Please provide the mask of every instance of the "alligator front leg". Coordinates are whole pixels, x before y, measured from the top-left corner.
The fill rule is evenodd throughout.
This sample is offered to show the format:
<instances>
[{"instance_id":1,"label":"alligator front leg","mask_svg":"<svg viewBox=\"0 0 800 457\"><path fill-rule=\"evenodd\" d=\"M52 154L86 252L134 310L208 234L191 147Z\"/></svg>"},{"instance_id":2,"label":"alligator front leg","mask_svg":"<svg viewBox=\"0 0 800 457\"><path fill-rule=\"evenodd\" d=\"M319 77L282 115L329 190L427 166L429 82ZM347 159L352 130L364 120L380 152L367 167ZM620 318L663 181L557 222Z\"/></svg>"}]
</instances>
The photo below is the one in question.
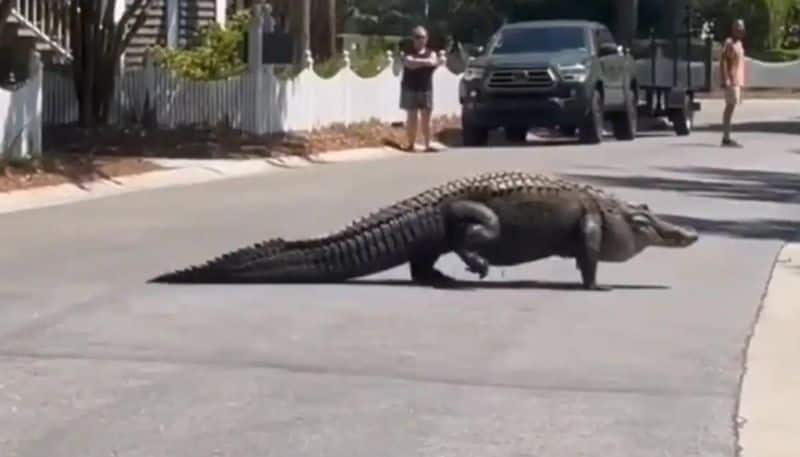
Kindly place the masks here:
<instances>
[{"instance_id":1,"label":"alligator front leg","mask_svg":"<svg viewBox=\"0 0 800 457\"><path fill-rule=\"evenodd\" d=\"M487 276L489 268L489 262L478 253L478 247L490 243L498 239L500 235L500 224L499 219L495 212L485 205L472 201L463 200L450 203L445 210L448 227L448 234L453 250L467 266L467 270L478 275L482 279Z\"/></svg>"},{"instance_id":2,"label":"alligator front leg","mask_svg":"<svg viewBox=\"0 0 800 457\"><path fill-rule=\"evenodd\" d=\"M602 289L596 285L596 275L599 255L602 242L602 230L601 226L602 222L598 215L594 214L587 214L582 218L580 230L581 234L581 244L576 255L576 265L581 273L583 287L588 290L593 290Z\"/></svg>"}]
</instances>

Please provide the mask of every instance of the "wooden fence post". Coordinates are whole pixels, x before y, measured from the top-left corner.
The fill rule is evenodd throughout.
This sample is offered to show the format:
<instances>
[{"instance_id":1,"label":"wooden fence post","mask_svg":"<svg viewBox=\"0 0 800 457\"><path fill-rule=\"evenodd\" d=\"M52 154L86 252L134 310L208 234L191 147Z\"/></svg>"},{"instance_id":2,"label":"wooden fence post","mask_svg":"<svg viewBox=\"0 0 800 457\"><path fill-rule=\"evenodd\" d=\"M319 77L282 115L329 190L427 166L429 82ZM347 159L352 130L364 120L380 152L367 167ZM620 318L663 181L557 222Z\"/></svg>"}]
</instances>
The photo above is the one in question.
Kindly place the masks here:
<instances>
[{"instance_id":1,"label":"wooden fence post","mask_svg":"<svg viewBox=\"0 0 800 457\"><path fill-rule=\"evenodd\" d=\"M43 98L43 65L38 51L32 51L29 63L29 74L32 78L28 81L33 81L33 85L27 93L28 96L35 96L35 101L33 104L33 112L26 113L25 120L24 132L22 136L22 152L25 159L33 156L40 157L42 153L42 130Z\"/></svg>"},{"instance_id":2,"label":"wooden fence post","mask_svg":"<svg viewBox=\"0 0 800 457\"><path fill-rule=\"evenodd\" d=\"M153 52L152 46L145 49L143 71L144 99L142 107L142 123L145 128L155 128L158 124L158 110L156 100L156 80Z\"/></svg>"},{"instance_id":3,"label":"wooden fence post","mask_svg":"<svg viewBox=\"0 0 800 457\"><path fill-rule=\"evenodd\" d=\"M263 55L263 39L264 13L267 6L260 3L254 3L251 8L251 18L248 33L248 70L252 77L254 93L244 94L248 97L252 97L253 106L252 119L252 133L257 134L264 134L266 125L266 110L264 93L263 88L264 77L262 61Z\"/></svg>"},{"instance_id":4,"label":"wooden fence post","mask_svg":"<svg viewBox=\"0 0 800 457\"><path fill-rule=\"evenodd\" d=\"M179 27L179 0L166 0L165 10L166 14L166 34L167 48L173 49L178 47Z\"/></svg>"},{"instance_id":5,"label":"wooden fence post","mask_svg":"<svg viewBox=\"0 0 800 457\"><path fill-rule=\"evenodd\" d=\"M307 108L305 113L307 130L309 134L314 131L316 114L315 110L316 100L313 92L310 91L308 86L302 88L306 97ZM314 75L314 69L313 71L314 61L311 49L305 50L304 69L308 71L311 75ZM306 78L306 81L315 80L314 78Z\"/></svg>"}]
</instances>

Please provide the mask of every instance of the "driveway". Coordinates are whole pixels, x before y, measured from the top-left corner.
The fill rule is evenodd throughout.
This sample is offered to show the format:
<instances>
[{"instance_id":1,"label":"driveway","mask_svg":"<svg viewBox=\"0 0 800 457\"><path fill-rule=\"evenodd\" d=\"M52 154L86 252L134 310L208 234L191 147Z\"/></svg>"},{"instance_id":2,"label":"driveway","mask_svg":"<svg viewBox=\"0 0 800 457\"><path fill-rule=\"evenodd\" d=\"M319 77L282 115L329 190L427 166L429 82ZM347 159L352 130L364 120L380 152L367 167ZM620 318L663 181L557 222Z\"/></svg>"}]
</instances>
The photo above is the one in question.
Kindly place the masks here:
<instances>
[{"instance_id":1,"label":"driveway","mask_svg":"<svg viewBox=\"0 0 800 457\"><path fill-rule=\"evenodd\" d=\"M744 349L777 252L800 228L800 145L787 129L800 126L794 104L753 101L742 108L744 150L719 149L719 132L699 131L687 138L656 132L634 142L584 146L569 144L450 150L438 155L405 156L371 162L324 165L186 187L154 190L75 204L2 215L3 247L0 253L0 452L4 456L343 456L600 456L604 457L733 456L736 450L735 417ZM434 290L410 285L405 267L348 284L316 286L173 286L145 284L147 279L268 237L298 237L330 231L378 207L454 177L495 169L556 173L600 185L702 231L701 240L689 250L650 250L624 265L601 265L598 280L612 291L588 293L577 288L580 278L571 261L552 259L521 267L498 269L466 290ZM476 280L453 255L440 260L441 270L467 280ZM701 124L717 122L718 104L699 117Z\"/></svg>"}]
</instances>

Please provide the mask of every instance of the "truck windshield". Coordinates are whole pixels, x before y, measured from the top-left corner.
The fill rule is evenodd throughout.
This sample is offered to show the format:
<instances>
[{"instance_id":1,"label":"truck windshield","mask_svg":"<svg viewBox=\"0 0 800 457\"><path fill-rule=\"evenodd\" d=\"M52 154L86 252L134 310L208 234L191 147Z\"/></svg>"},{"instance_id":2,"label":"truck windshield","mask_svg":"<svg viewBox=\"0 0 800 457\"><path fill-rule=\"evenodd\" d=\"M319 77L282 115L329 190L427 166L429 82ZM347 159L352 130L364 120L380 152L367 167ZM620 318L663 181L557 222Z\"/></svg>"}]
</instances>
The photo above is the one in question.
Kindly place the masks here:
<instances>
[{"instance_id":1,"label":"truck windshield","mask_svg":"<svg viewBox=\"0 0 800 457\"><path fill-rule=\"evenodd\" d=\"M564 26L560 27L511 28L500 31L492 37L487 47L488 54L507 54L541 52L556 52L566 50L587 50L587 44L584 29L579 27L570 27Z\"/></svg>"}]
</instances>

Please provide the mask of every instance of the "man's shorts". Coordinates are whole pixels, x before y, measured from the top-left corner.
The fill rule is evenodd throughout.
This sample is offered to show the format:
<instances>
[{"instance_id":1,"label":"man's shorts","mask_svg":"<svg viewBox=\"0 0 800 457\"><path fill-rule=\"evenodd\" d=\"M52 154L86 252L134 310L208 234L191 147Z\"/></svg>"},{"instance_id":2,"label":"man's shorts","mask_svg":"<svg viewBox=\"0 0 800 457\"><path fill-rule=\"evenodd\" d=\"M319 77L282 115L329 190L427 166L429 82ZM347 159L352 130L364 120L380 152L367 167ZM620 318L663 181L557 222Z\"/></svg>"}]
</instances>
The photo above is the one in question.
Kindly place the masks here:
<instances>
[{"instance_id":1,"label":"man's shorts","mask_svg":"<svg viewBox=\"0 0 800 457\"><path fill-rule=\"evenodd\" d=\"M725 98L726 104L731 105L739 105L741 102L741 86L729 86L724 88Z\"/></svg>"},{"instance_id":2,"label":"man's shorts","mask_svg":"<svg viewBox=\"0 0 800 457\"><path fill-rule=\"evenodd\" d=\"M401 109L406 110L432 110L433 106L433 99L431 91L416 91L405 89L401 89L400 104Z\"/></svg>"}]
</instances>

